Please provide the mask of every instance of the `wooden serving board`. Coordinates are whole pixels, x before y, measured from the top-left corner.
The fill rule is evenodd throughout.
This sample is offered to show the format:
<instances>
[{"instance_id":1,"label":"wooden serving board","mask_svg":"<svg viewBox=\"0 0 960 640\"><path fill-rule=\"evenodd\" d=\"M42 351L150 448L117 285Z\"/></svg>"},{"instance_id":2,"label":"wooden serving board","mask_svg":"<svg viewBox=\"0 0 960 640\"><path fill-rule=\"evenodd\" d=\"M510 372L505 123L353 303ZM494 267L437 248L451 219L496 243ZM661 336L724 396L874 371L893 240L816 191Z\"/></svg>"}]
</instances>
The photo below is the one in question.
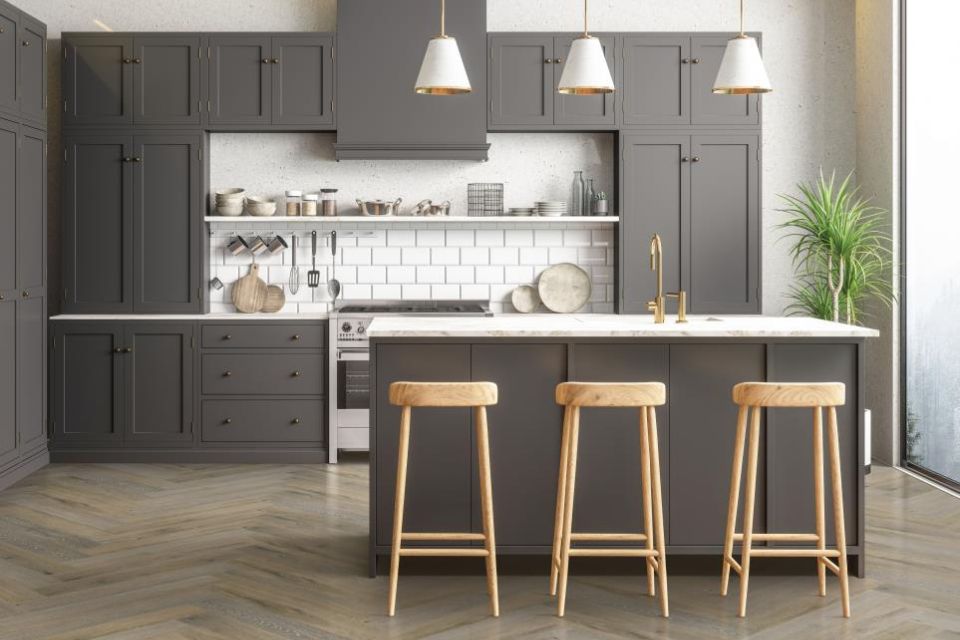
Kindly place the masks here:
<instances>
[{"instance_id":1,"label":"wooden serving board","mask_svg":"<svg viewBox=\"0 0 960 640\"><path fill-rule=\"evenodd\" d=\"M267 292L265 302L259 311L266 313L276 313L280 311L285 304L285 295L283 290L280 286L274 285L269 285L267 288Z\"/></svg>"},{"instance_id":2,"label":"wooden serving board","mask_svg":"<svg viewBox=\"0 0 960 640\"><path fill-rule=\"evenodd\" d=\"M232 300L238 311L245 313L254 313L260 311L266 301L267 295L267 285L259 276L259 265L255 263L250 265L249 273L235 282L232 289Z\"/></svg>"}]
</instances>

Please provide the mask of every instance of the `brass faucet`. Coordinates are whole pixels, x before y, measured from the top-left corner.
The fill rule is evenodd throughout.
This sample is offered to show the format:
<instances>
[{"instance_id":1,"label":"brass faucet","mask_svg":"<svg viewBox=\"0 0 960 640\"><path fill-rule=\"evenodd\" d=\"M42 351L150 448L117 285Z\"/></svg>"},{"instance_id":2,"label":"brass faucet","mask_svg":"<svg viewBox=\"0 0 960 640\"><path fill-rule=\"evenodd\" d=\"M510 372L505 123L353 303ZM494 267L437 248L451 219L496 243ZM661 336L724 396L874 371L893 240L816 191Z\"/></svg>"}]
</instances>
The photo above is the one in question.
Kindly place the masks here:
<instances>
[{"instance_id":1,"label":"brass faucet","mask_svg":"<svg viewBox=\"0 0 960 640\"><path fill-rule=\"evenodd\" d=\"M651 239L650 248L650 268L656 273L657 281L656 293L653 300L648 301L647 308L654 313L654 323L659 324L665 323L665 299L669 297L678 299L678 323L686 323L686 292L682 291L663 293L663 252L661 236L654 234Z\"/></svg>"}]
</instances>

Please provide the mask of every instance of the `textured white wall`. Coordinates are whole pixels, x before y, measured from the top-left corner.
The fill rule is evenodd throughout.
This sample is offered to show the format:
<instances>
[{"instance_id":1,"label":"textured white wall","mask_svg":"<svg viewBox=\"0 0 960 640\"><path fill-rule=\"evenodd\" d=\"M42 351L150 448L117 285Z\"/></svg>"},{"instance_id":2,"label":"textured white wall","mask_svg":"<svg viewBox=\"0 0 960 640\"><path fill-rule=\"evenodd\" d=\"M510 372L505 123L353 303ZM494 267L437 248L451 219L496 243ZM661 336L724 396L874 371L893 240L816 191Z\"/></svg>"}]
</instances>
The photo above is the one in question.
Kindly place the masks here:
<instances>
[{"instance_id":1,"label":"textured white wall","mask_svg":"<svg viewBox=\"0 0 960 640\"><path fill-rule=\"evenodd\" d=\"M812 178L820 165L843 173L853 168L856 158L854 0L769 0L748 3L747 27L764 33L764 58L776 91L764 99L763 241L764 307L766 313L778 313L784 306L783 294L793 277L785 243L776 242L776 194L791 190L796 181ZM48 24L51 40L51 102L56 105L59 98L58 37L62 30L99 30L98 19L114 30L326 30L335 28L335 0L16 0L19 5ZM592 0L591 27L595 30L735 30L739 0ZM580 0L488 0L488 29L493 30L576 30L580 25L582 6ZM59 195L51 197L51 281L58 272ZM59 172L57 137L54 132L51 158L51 183L56 190ZM427 165L422 172L422 193L447 188L435 182ZM247 152L250 164L261 163L255 136L251 138ZM54 108L50 124L53 132L60 126Z\"/></svg>"}]
</instances>

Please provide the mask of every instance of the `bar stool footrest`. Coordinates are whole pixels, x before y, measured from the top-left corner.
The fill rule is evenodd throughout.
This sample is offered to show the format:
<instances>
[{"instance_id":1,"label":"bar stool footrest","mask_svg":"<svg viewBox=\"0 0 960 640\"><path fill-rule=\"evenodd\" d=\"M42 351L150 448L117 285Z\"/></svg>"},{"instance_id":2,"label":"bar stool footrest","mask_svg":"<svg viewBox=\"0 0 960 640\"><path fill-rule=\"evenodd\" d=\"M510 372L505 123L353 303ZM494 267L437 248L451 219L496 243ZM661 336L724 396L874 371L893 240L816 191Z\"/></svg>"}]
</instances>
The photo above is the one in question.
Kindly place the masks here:
<instances>
[{"instance_id":1,"label":"bar stool footrest","mask_svg":"<svg viewBox=\"0 0 960 640\"><path fill-rule=\"evenodd\" d=\"M640 533L571 533L570 537L572 542L581 541L608 542L626 542L630 541L643 542L647 540L647 535Z\"/></svg>"},{"instance_id":2,"label":"bar stool footrest","mask_svg":"<svg viewBox=\"0 0 960 640\"><path fill-rule=\"evenodd\" d=\"M414 541L485 541L485 537L483 533L468 533L446 532L406 532L401 534L401 540Z\"/></svg>"},{"instance_id":3,"label":"bar stool footrest","mask_svg":"<svg viewBox=\"0 0 960 640\"><path fill-rule=\"evenodd\" d=\"M753 533L752 538L753 542L777 541L778 542L819 542L819 537L814 533ZM743 542L743 533L734 533L734 542Z\"/></svg>"},{"instance_id":4,"label":"bar stool footrest","mask_svg":"<svg viewBox=\"0 0 960 640\"><path fill-rule=\"evenodd\" d=\"M750 551L750 557L808 557L827 558L840 556L839 550L833 549L799 548L775 548L752 548Z\"/></svg>"},{"instance_id":5,"label":"bar stool footrest","mask_svg":"<svg viewBox=\"0 0 960 640\"><path fill-rule=\"evenodd\" d=\"M458 548L452 547L448 548L408 547L399 549L399 556L406 556L445 557L486 557L490 555L488 550L481 548Z\"/></svg>"},{"instance_id":6,"label":"bar stool footrest","mask_svg":"<svg viewBox=\"0 0 960 640\"><path fill-rule=\"evenodd\" d=\"M581 547L570 549L569 554L571 557L576 556L618 557L649 557L656 558L659 552L655 549L637 548L618 548L596 547Z\"/></svg>"}]
</instances>

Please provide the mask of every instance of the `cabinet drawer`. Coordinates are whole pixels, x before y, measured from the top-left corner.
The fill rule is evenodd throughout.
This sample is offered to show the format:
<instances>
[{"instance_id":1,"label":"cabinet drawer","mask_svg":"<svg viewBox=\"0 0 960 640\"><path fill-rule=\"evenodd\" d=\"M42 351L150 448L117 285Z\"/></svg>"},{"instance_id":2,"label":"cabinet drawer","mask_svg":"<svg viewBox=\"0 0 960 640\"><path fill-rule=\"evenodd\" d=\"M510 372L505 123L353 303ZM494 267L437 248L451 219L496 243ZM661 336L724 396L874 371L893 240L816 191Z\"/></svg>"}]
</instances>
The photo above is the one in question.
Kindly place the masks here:
<instances>
[{"instance_id":1,"label":"cabinet drawer","mask_svg":"<svg viewBox=\"0 0 960 640\"><path fill-rule=\"evenodd\" d=\"M325 328L323 324L288 325L239 324L202 325L202 348L292 348L315 349L324 347L325 338Z\"/></svg>"},{"instance_id":2,"label":"cabinet drawer","mask_svg":"<svg viewBox=\"0 0 960 640\"><path fill-rule=\"evenodd\" d=\"M204 442L321 442L323 432L323 402L319 400L205 400L202 404L202 438Z\"/></svg>"},{"instance_id":3,"label":"cabinet drawer","mask_svg":"<svg viewBox=\"0 0 960 640\"><path fill-rule=\"evenodd\" d=\"M323 354L275 354L204 354L202 362L202 393L210 395L222 394L263 395L320 395L324 393Z\"/></svg>"}]
</instances>

